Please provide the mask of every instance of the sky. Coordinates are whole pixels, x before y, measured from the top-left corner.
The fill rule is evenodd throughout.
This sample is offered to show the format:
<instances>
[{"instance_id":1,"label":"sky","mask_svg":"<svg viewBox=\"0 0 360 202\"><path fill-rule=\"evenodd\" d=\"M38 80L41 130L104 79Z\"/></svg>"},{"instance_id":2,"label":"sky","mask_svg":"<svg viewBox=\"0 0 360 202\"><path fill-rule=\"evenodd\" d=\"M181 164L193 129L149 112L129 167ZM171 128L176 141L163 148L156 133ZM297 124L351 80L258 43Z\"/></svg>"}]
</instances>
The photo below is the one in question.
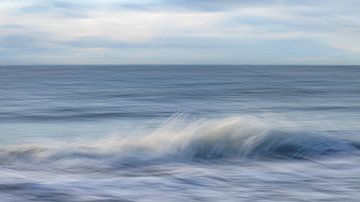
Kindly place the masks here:
<instances>
[{"instance_id":1,"label":"sky","mask_svg":"<svg viewBox=\"0 0 360 202\"><path fill-rule=\"evenodd\" d=\"M277 64L322 64L345 65L360 64L360 0L354 0L162 0L7 0L0 0L0 65L63 64L252 64L256 65Z\"/></svg>"}]
</instances>

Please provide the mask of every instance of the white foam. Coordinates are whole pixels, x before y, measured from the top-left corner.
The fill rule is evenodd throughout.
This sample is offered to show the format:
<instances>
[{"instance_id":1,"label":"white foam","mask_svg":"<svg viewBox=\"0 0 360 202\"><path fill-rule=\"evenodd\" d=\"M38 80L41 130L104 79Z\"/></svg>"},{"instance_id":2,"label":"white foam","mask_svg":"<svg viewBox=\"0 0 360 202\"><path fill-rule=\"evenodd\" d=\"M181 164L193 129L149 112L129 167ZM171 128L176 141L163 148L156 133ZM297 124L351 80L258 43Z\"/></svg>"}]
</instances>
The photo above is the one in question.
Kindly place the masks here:
<instances>
[{"instance_id":1,"label":"white foam","mask_svg":"<svg viewBox=\"0 0 360 202\"><path fill-rule=\"evenodd\" d=\"M250 117L234 117L218 119L201 119L195 120L180 115L170 118L155 130L141 135L132 137L114 136L96 142L92 142L68 144L62 143L23 145L15 145L0 149L0 159L3 163L31 165L42 164L53 164L59 167L72 167L76 166L87 167L114 167L125 164L140 163L145 164L160 160L172 161L181 160L200 160L234 158L252 159L279 158L303 159L328 154L355 151L355 147L349 142L336 137L311 131L300 130L284 122L277 122Z\"/></svg>"}]
</instances>

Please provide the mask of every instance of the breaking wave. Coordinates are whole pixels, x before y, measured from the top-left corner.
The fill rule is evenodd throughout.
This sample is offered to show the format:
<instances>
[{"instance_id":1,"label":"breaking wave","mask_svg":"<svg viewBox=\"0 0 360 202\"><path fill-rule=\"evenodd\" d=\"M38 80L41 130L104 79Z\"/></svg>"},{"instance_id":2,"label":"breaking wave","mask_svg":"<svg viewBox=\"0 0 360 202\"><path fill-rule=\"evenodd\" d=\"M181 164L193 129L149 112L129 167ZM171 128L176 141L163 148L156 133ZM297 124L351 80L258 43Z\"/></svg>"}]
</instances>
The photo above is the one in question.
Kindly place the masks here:
<instances>
[{"instance_id":1,"label":"breaking wave","mask_svg":"<svg viewBox=\"0 0 360 202\"><path fill-rule=\"evenodd\" d=\"M347 154L358 150L359 143L329 134L298 129L282 124L269 123L261 119L236 117L213 120L204 119L196 120L189 120L181 116L175 116L164 123L155 130L138 136L115 136L93 142L70 144L60 143L8 146L0 149L0 160L2 165L20 165L33 166L41 164L53 165L57 168L73 167L81 167L112 168L126 165L139 164L147 165L155 162L194 161L232 159L253 159L257 160L276 159L309 159L331 154Z\"/></svg>"}]
</instances>

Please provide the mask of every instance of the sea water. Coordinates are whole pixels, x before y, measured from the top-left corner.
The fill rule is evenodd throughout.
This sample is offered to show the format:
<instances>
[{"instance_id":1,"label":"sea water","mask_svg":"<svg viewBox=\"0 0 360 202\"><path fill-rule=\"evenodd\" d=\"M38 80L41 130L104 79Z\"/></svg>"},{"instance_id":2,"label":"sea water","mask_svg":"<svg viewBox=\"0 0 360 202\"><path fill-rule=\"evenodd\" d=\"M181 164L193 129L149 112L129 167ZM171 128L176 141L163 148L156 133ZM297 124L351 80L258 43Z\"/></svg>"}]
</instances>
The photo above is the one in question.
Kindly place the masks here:
<instances>
[{"instance_id":1,"label":"sea water","mask_svg":"<svg viewBox=\"0 0 360 202\"><path fill-rule=\"evenodd\" d=\"M120 65L98 66L0 66L0 201L358 201L360 196L360 66L277 66L173 65Z\"/></svg>"}]
</instances>

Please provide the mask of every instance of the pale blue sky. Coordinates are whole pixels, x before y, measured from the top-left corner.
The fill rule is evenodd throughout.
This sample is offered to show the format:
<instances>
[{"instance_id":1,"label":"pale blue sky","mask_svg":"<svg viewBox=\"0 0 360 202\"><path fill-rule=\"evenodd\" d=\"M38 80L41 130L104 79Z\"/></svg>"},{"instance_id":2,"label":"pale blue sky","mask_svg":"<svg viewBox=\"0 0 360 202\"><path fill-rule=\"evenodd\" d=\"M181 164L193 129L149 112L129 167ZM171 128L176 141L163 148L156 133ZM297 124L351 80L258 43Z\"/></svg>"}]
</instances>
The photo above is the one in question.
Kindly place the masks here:
<instances>
[{"instance_id":1,"label":"pale blue sky","mask_svg":"<svg viewBox=\"0 0 360 202\"><path fill-rule=\"evenodd\" d=\"M0 65L13 64L360 64L360 0L354 0L199 0L97 0L0 0Z\"/></svg>"}]
</instances>

